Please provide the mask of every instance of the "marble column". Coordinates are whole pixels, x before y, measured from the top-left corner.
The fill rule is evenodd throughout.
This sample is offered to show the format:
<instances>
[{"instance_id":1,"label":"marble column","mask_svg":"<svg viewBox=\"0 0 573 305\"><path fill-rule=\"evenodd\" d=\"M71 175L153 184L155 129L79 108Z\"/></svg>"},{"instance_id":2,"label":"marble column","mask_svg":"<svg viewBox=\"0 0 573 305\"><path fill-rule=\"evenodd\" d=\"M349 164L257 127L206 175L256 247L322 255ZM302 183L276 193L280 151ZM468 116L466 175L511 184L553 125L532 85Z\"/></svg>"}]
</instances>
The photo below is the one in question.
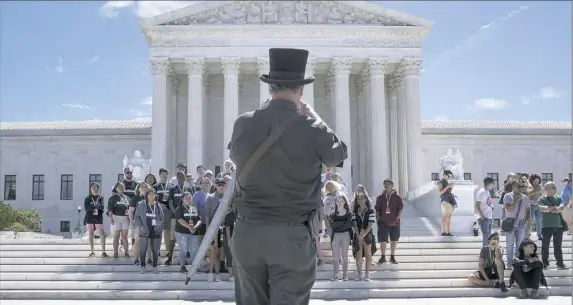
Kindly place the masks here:
<instances>
[{"instance_id":1,"label":"marble column","mask_svg":"<svg viewBox=\"0 0 573 305\"><path fill-rule=\"evenodd\" d=\"M312 84L305 85L302 99L309 105L314 108L314 83L310 83ZM306 68L305 78L311 77L314 76L316 65L316 59L314 58L308 58Z\"/></svg>"},{"instance_id":2,"label":"marble column","mask_svg":"<svg viewBox=\"0 0 573 305\"><path fill-rule=\"evenodd\" d=\"M401 69L404 74L404 102L406 107L407 119L408 125L406 129L406 140L408 148L407 156L408 168L408 184L409 190L413 190L421 186L421 181L423 181L421 163L421 128L419 90L419 78L422 62L421 58L405 58L401 63Z\"/></svg>"},{"instance_id":3,"label":"marble column","mask_svg":"<svg viewBox=\"0 0 573 305\"><path fill-rule=\"evenodd\" d=\"M408 147L406 139L408 124L408 116L406 104L404 98L405 94L404 91L404 78L402 72L398 70L394 72L395 81L394 79L397 101L397 129L398 163L399 181L398 179L399 191L402 196L406 196L409 189L408 180L408 168L407 157Z\"/></svg>"},{"instance_id":4,"label":"marble column","mask_svg":"<svg viewBox=\"0 0 573 305\"><path fill-rule=\"evenodd\" d=\"M266 74L268 74L270 69L269 59L265 57L261 57L257 58L257 66L259 74L259 76ZM269 98L270 98L269 89L269 85L261 81L259 81L260 87L260 101L259 101L261 104Z\"/></svg>"},{"instance_id":5,"label":"marble column","mask_svg":"<svg viewBox=\"0 0 573 305\"><path fill-rule=\"evenodd\" d=\"M203 128L204 124L203 119L204 82L205 64L205 59L202 57L195 57L193 58L185 58L185 62L188 74L188 98L187 121L187 160L186 162L189 169L193 169L197 166L203 164Z\"/></svg>"},{"instance_id":6,"label":"marble column","mask_svg":"<svg viewBox=\"0 0 573 305\"><path fill-rule=\"evenodd\" d=\"M234 123L239 114L239 80L240 58L236 57L221 57L222 72L224 77L224 106L223 125L224 130L222 147L223 151L223 158L220 165L222 165L224 161L229 158L229 155L227 147L231 139Z\"/></svg>"},{"instance_id":7,"label":"marble column","mask_svg":"<svg viewBox=\"0 0 573 305\"><path fill-rule=\"evenodd\" d=\"M171 70L171 66L170 59L166 57L160 58L152 58L150 62L150 69L153 76L152 116L152 132L151 155L151 172L156 173L162 168L167 167L167 149L168 144L166 136L168 132L168 109L167 105L168 101L168 76Z\"/></svg>"},{"instance_id":8,"label":"marble column","mask_svg":"<svg viewBox=\"0 0 573 305\"><path fill-rule=\"evenodd\" d=\"M387 68L387 58L369 58L368 62L370 77L370 107L369 112L371 131L370 144L371 142L371 182L372 186L371 193L373 197L381 193L383 189L383 181L389 177L387 148L386 113L385 75Z\"/></svg>"},{"instance_id":9,"label":"marble column","mask_svg":"<svg viewBox=\"0 0 573 305\"><path fill-rule=\"evenodd\" d=\"M393 77L388 79L389 99L390 134L389 138L391 162L391 179L393 180L395 188L399 190L401 185L400 181L399 158L398 135L398 113L397 109L398 105L396 88L397 86L396 82L396 78Z\"/></svg>"},{"instance_id":10,"label":"marble column","mask_svg":"<svg viewBox=\"0 0 573 305\"><path fill-rule=\"evenodd\" d=\"M362 148L365 144L365 132L367 127L363 119L365 111L364 110L364 96L363 81L361 77L357 77L356 80L355 86L357 94L356 101L356 112L354 115L356 119L357 125L357 131L356 136L353 143L357 149L357 155L355 155L355 160L357 159L358 168L354 169L355 174L355 178L354 183L359 184L365 184L366 176L364 170L367 166L365 158L365 150Z\"/></svg>"},{"instance_id":11,"label":"marble column","mask_svg":"<svg viewBox=\"0 0 573 305\"><path fill-rule=\"evenodd\" d=\"M352 161L350 111L349 77L352 63L351 58L333 58L332 63L332 74L334 78L334 82L335 118L335 128L336 132L346 144L348 148L348 157L344 164L342 171L342 176L346 183L347 187L353 188L352 177Z\"/></svg>"},{"instance_id":12,"label":"marble column","mask_svg":"<svg viewBox=\"0 0 573 305\"><path fill-rule=\"evenodd\" d=\"M371 158L371 149L372 145L370 140L371 136L370 117L369 115L371 107L370 100L371 95L370 88L370 74L368 65L361 71L360 79L363 95L363 102L360 117L361 124L364 130L361 141L360 150L360 155L363 160L361 167L361 172L363 172L363 179L361 183L365 186L367 190L371 193L372 185L371 176L372 170L370 162Z\"/></svg>"},{"instance_id":13,"label":"marble column","mask_svg":"<svg viewBox=\"0 0 573 305\"><path fill-rule=\"evenodd\" d=\"M176 118L176 112L177 98L180 87L180 83L179 80L175 74L171 74L168 78L168 94L169 100L167 104L168 122L168 129L169 131L166 136L167 140L167 167L170 172L175 172L176 168L176 162L180 161L176 159L176 150L177 120L172 118Z\"/></svg>"}]
</instances>

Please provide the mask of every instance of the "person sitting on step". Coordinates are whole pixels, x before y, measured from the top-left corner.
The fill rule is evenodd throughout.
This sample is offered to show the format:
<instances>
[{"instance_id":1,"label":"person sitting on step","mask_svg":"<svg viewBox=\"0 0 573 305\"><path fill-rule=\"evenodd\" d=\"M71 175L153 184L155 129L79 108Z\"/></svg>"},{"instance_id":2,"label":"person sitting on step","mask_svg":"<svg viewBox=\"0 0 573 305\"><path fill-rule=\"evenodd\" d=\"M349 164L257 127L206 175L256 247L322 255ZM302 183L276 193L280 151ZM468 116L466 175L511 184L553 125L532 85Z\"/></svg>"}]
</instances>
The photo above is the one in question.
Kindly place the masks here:
<instances>
[{"instance_id":1,"label":"person sitting on step","mask_svg":"<svg viewBox=\"0 0 573 305\"><path fill-rule=\"evenodd\" d=\"M520 245L518 251L518 257L513 262L513 271L510 277L509 287L511 287L514 281L516 282L521 290L520 294L518 298L522 299L531 298L538 298L538 290L541 283L547 288L547 283L543 273L543 264L539 258L537 252L537 246L531 239L524 239ZM529 288L531 289L531 294L526 290Z\"/></svg>"},{"instance_id":2,"label":"person sitting on step","mask_svg":"<svg viewBox=\"0 0 573 305\"><path fill-rule=\"evenodd\" d=\"M480 253L478 265L478 271L475 272L468 277L469 282L477 286L486 287L491 287L500 288L502 292L508 292L504 279L504 265L501 247L499 244L499 237L498 233L493 233L488 238L489 245L482 248Z\"/></svg>"}]
</instances>

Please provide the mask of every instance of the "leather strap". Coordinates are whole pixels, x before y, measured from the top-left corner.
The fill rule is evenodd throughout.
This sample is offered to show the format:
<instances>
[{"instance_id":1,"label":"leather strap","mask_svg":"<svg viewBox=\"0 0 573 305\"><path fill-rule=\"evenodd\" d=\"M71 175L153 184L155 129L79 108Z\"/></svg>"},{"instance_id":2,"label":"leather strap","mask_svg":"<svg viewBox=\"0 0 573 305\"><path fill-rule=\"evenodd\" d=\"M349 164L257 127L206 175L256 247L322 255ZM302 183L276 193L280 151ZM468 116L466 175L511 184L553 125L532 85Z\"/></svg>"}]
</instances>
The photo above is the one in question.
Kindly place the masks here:
<instances>
[{"instance_id":1,"label":"leather strap","mask_svg":"<svg viewBox=\"0 0 573 305\"><path fill-rule=\"evenodd\" d=\"M273 130L269 136L256 150L253 154L248 160L240 173L237 180L238 185L242 186L249 173L264 154L278 139L284 132L299 116L298 115L294 115L282 122L278 127Z\"/></svg>"}]
</instances>

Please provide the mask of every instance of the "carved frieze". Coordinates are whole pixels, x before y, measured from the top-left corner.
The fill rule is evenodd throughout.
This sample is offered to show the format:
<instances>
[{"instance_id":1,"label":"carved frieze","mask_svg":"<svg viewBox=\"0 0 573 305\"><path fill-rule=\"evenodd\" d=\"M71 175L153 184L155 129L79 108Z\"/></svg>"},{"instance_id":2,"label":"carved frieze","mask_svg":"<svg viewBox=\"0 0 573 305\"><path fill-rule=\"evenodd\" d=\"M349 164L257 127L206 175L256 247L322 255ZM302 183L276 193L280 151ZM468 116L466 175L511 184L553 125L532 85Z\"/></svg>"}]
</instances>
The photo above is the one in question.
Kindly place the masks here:
<instances>
[{"instance_id":1,"label":"carved frieze","mask_svg":"<svg viewBox=\"0 0 573 305\"><path fill-rule=\"evenodd\" d=\"M155 57L150 59L150 70L153 76L154 75L167 75L171 73L171 66L170 59L167 57Z\"/></svg>"},{"instance_id":2,"label":"carved frieze","mask_svg":"<svg viewBox=\"0 0 573 305\"><path fill-rule=\"evenodd\" d=\"M229 4L218 7L169 22L163 25L183 25L206 24L371 24L389 26L408 26L408 24L346 5L342 4L337 1L237 1Z\"/></svg>"},{"instance_id":3,"label":"carved frieze","mask_svg":"<svg viewBox=\"0 0 573 305\"><path fill-rule=\"evenodd\" d=\"M205 63L205 59L202 57L186 57L185 60L185 64L189 75L203 75L205 72L206 68Z\"/></svg>"}]
</instances>

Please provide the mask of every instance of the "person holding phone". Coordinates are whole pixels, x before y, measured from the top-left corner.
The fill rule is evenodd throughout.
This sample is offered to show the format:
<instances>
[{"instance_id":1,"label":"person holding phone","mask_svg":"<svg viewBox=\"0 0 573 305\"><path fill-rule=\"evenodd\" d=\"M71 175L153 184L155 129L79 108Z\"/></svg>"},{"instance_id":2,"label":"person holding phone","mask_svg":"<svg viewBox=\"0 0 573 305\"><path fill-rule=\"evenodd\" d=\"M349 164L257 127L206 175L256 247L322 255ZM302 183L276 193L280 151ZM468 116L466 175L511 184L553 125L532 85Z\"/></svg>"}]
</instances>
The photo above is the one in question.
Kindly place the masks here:
<instances>
[{"instance_id":1,"label":"person holding phone","mask_svg":"<svg viewBox=\"0 0 573 305\"><path fill-rule=\"evenodd\" d=\"M503 260L503 256L501 248L499 244L499 233L494 233L488 236L488 245L481 248L478 264L478 271L475 272L469 275L468 281L476 286L498 288L503 292L509 292L504 281L504 274L505 266Z\"/></svg>"},{"instance_id":2,"label":"person holding phone","mask_svg":"<svg viewBox=\"0 0 573 305\"><path fill-rule=\"evenodd\" d=\"M449 181L453 178L453 173L449 170L445 170L443 173L443 179L438 182L438 189L440 193L441 204L442 214L442 232L441 236L454 236L451 232L451 218L454 211L457 206L454 194L453 195L452 191L454 184Z\"/></svg>"}]
</instances>

